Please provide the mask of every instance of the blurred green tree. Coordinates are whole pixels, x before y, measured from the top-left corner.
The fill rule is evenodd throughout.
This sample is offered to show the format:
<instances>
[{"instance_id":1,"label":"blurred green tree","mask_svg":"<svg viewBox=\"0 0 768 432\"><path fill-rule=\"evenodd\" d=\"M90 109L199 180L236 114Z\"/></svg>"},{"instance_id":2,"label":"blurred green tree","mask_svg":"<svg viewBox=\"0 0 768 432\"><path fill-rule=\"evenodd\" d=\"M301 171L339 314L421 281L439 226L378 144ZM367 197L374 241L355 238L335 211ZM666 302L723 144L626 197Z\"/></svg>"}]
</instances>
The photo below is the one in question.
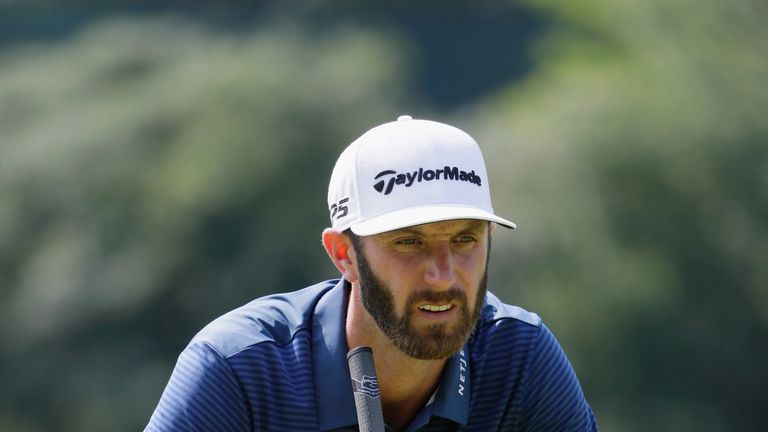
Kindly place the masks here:
<instances>
[{"instance_id":1,"label":"blurred green tree","mask_svg":"<svg viewBox=\"0 0 768 432\"><path fill-rule=\"evenodd\" d=\"M1 53L0 64L0 334L4 343L0 364L0 428L4 430L137 430L148 418L169 375L173 360L196 330L218 314L263 294L296 289L311 281L336 276L320 245L320 231L327 224L325 179L337 154L361 128L395 116L406 85L401 58L403 50L391 37L355 28L313 33L286 22L243 34L221 34L177 18L104 20L59 43L21 46Z\"/></svg>"},{"instance_id":2,"label":"blurred green tree","mask_svg":"<svg viewBox=\"0 0 768 432\"><path fill-rule=\"evenodd\" d=\"M404 105L417 117L440 109L410 97L417 53L402 34L356 26L313 26L293 20L287 6L253 31L204 27L176 17L99 21L61 41L7 46L0 54L0 338L0 431L136 429L146 421L169 375L173 360L195 331L218 314L268 292L291 290L334 273L319 244L319 232L326 224L325 181L338 152L364 128L396 116ZM494 242L491 288L507 300L540 313L566 347L604 430L760 430L768 375L768 266L768 122L766 5L755 0L614 2L603 0L574 3L530 0L524 4L546 22L547 34L530 48L537 66L521 81L511 76L508 86L477 103L455 109L453 123L469 131L485 148L496 209L519 224L518 231L499 233ZM327 20L322 7L307 3L303 13ZM500 53L508 41L495 38L492 52ZM466 81L480 76L468 67Z\"/></svg>"},{"instance_id":3,"label":"blurred green tree","mask_svg":"<svg viewBox=\"0 0 768 432\"><path fill-rule=\"evenodd\" d=\"M494 180L498 208L520 224L517 233L497 238L495 255L516 265L498 266L491 282L508 281L499 289L505 298L540 312L569 351L605 430L693 430L700 431L761 430L768 382L768 205L768 94L766 90L768 34L765 3L747 0L725 3L713 1L613 2L597 0L586 3L528 1L556 23L534 49L539 65L525 82L514 84L475 109L473 129L492 155L490 171L502 174Z\"/></svg>"}]
</instances>

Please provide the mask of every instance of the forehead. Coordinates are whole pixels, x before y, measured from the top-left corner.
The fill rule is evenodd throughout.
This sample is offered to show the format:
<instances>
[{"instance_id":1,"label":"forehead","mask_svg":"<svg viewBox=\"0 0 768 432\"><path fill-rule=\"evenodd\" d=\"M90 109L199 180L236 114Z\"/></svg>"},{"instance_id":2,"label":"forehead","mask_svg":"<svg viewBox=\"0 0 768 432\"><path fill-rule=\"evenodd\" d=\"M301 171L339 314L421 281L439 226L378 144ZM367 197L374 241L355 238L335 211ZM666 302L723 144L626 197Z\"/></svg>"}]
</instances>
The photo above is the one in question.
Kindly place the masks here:
<instances>
[{"instance_id":1,"label":"forehead","mask_svg":"<svg viewBox=\"0 0 768 432\"><path fill-rule=\"evenodd\" d=\"M379 234L377 237L384 238L406 234L411 234L423 236L437 236L446 235L450 236L466 232L482 233L487 229L489 222L481 220L463 219L459 220L453 220L430 223L403 228Z\"/></svg>"}]
</instances>

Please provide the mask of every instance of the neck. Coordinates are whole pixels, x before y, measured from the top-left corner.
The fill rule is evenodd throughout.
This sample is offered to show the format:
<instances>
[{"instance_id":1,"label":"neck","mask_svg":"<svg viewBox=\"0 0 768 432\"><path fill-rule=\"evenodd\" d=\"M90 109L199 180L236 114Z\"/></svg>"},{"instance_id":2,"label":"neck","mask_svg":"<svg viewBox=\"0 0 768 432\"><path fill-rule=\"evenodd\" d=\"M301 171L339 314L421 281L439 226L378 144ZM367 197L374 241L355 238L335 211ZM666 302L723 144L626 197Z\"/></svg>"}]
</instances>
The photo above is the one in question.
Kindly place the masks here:
<instances>
[{"instance_id":1,"label":"neck","mask_svg":"<svg viewBox=\"0 0 768 432\"><path fill-rule=\"evenodd\" d=\"M387 336L381 332L375 322L362 305L358 284L353 284L347 309L346 324L346 333L348 348L366 345L372 348L375 367L380 388L384 418L388 425L396 430L404 430L418 413L426 404L438 386L447 359L429 360L421 360L408 356L395 346Z\"/></svg>"}]
</instances>

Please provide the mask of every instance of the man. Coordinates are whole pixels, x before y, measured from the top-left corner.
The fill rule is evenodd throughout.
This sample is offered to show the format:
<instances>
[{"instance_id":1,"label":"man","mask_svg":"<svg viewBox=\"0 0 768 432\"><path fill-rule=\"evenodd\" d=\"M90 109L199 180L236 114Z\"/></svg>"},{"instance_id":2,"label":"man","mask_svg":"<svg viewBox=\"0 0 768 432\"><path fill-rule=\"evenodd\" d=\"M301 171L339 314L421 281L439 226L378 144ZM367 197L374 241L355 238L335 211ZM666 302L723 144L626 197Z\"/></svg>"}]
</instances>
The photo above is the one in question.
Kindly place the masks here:
<instances>
[{"instance_id":1,"label":"man","mask_svg":"<svg viewBox=\"0 0 768 432\"><path fill-rule=\"evenodd\" d=\"M598 429L573 370L559 345L537 315L506 304L486 290L488 257L494 226L515 227L514 223L493 214L484 160L475 140L460 130L444 124L402 116L396 121L375 127L356 140L340 156L331 175L328 197L331 226L322 233L323 246L342 276L340 280L328 281L291 293L264 297L222 316L203 329L184 350L146 430L304 431L357 430L357 418L346 354L352 348L365 345L372 348L384 418L390 430L426 430L593 431Z\"/></svg>"}]
</instances>

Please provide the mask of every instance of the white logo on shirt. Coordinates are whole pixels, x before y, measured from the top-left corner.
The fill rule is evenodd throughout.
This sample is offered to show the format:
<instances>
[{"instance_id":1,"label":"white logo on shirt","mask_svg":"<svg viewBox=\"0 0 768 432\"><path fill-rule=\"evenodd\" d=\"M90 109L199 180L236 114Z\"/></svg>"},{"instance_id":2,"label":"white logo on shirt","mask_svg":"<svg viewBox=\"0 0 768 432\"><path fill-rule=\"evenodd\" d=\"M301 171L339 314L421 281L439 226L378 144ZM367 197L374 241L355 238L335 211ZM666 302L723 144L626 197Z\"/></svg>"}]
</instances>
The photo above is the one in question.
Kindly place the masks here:
<instances>
[{"instance_id":1,"label":"white logo on shirt","mask_svg":"<svg viewBox=\"0 0 768 432\"><path fill-rule=\"evenodd\" d=\"M459 374L459 379L460 383L459 384L458 391L459 395L464 396L464 392L465 388L464 384L466 379L465 373L467 369L467 363L464 350L462 349L460 352L460 356L459 361L460 365Z\"/></svg>"}]
</instances>

